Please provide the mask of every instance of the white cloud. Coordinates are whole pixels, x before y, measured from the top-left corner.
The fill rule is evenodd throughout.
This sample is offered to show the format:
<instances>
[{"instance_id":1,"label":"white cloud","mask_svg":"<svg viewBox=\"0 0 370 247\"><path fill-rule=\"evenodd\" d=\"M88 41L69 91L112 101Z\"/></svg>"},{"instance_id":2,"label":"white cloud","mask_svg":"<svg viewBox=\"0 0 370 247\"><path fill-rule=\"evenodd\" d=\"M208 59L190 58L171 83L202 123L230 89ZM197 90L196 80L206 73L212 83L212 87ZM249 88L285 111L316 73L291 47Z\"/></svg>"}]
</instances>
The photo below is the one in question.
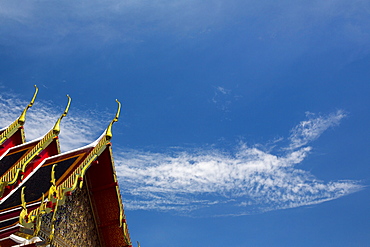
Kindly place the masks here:
<instances>
[{"instance_id":1,"label":"white cloud","mask_svg":"<svg viewBox=\"0 0 370 247\"><path fill-rule=\"evenodd\" d=\"M317 179L307 171L295 168L295 165L300 164L309 153L311 148L307 147L279 156L264 152L256 148L241 144L235 154L227 154L217 150L211 150L185 151L172 154L141 152L130 150L115 153L117 170L126 207L130 209L143 209L172 210L193 215L244 214L315 204L334 199L358 190L363 187L355 181L339 181L326 183ZM202 211L205 207L208 211Z\"/></svg>"},{"instance_id":2,"label":"white cloud","mask_svg":"<svg viewBox=\"0 0 370 247\"><path fill-rule=\"evenodd\" d=\"M302 122L292 130L289 144L284 153L279 155L240 143L235 152L226 152L215 149L200 148L196 150L185 150L160 153L146 152L135 150L114 150L117 172L126 209L161 210L167 210L179 213L198 216L213 215L234 215L249 214L279 209L290 208L321 203L330 200L358 191L363 187L358 181L321 181L309 172L297 167L310 153L312 149L308 143L318 138L325 130L338 123L346 115L341 111L325 116L317 116L308 113L308 120ZM82 146L94 140L100 133L95 132L105 126L89 114L84 113L71 107L70 113L63 119L60 137L63 151ZM56 110L51 104L37 100L35 104L28 112L25 129L28 140L40 137L50 129L63 111L63 106ZM14 96L1 93L0 98L0 107L2 112L0 120L0 127L5 127L17 118L28 102L19 100Z\"/></svg>"},{"instance_id":3,"label":"white cloud","mask_svg":"<svg viewBox=\"0 0 370 247\"><path fill-rule=\"evenodd\" d=\"M319 180L309 172L296 168L309 154L312 149L308 144L316 139L326 130L332 126L337 125L345 115L342 110L327 116L316 116L311 113L307 113L308 120L303 121L292 130L289 138L290 142L285 154L278 155L241 143L235 153L227 153L216 150L185 150L180 152L160 153L143 152L130 150L115 153L118 175L122 184L121 188L124 198L126 207L130 209L145 209L170 210L193 215L238 215L317 204L343 196L359 190L363 187L356 181L336 181L324 182Z\"/></svg>"},{"instance_id":4,"label":"white cloud","mask_svg":"<svg viewBox=\"0 0 370 247\"><path fill-rule=\"evenodd\" d=\"M302 121L299 125L292 129L290 139L291 143L289 147L290 149L294 149L299 148L303 146L312 141L316 140L324 131L330 127L338 125L342 118L343 118L347 115L343 111L339 110L335 113L331 114L327 116L320 116L316 117L315 114L307 112L306 114L309 120Z\"/></svg>"}]
</instances>

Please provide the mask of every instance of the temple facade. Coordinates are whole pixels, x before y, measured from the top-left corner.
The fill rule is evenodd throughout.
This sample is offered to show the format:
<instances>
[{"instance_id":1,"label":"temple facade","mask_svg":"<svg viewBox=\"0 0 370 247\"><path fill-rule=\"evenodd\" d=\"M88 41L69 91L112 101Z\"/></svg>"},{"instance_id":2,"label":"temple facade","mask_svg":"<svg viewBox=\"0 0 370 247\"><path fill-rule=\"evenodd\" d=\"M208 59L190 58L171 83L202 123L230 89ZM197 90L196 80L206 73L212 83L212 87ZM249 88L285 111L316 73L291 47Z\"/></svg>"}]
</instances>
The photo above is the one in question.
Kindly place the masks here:
<instances>
[{"instance_id":1,"label":"temple facade","mask_svg":"<svg viewBox=\"0 0 370 247\"><path fill-rule=\"evenodd\" d=\"M114 165L111 146L112 124L118 120L121 105L118 100L118 109L115 117L97 140L86 146L61 154L59 143L60 123L67 115L71 100L68 95L68 103L64 111L51 129L44 136L29 142L25 141L24 125L27 111L34 103L38 90L35 85L36 90L31 101L17 119L8 126L0 130L0 247L17 246L53 246L57 247L84 246L125 247L132 246L123 207Z\"/></svg>"}]
</instances>

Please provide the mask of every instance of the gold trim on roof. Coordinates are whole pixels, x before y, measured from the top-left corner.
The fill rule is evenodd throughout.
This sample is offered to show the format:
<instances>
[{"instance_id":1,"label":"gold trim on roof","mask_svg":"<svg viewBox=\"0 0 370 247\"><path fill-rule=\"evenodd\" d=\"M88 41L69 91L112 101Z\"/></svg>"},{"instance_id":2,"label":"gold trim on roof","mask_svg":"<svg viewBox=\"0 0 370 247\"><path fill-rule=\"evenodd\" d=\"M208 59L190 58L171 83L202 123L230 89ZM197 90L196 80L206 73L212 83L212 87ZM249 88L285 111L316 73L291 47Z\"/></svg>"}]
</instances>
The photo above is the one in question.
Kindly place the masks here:
<instances>
[{"instance_id":1,"label":"gold trim on roof","mask_svg":"<svg viewBox=\"0 0 370 247\"><path fill-rule=\"evenodd\" d=\"M120 191L119 191L117 175L116 174L115 169L113 169L113 175L114 181L117 185L115 187L118 200L120 215L119 213L120 226L122 229L124 238L125 238L126 243L128 243L131 245L132 245L131 241L130 241L128 228L124 212L123 204ZM109 149L110 153L111 161L113 168L115 167L113 157L112 151L113 150Z\"/></svg>"},{"instance_id":2,"label":"gold trim on roof","mask_svg":"<svg viewBox=\"0 0 370 247\"><path fill-rule=\"evenodd\" d=\"M20 224L29 229L34 229L34 236L36 236L40 229L40 219L42 215L53 211L52 230L49 238L52 242L54 235L54 223L56 219L54 219L58 206L61 206L65 203L67 195L74 192L79 185L80 189L83 185L83 179L87 170L91 165L107 147L110 143L110 139L112 138L112 126L114 122L117 122L120 114L121 104L117 99L118 107L115 117L110 123L105 131L105 135L98 141L96 145L87 156L62 183L57 186L55 179L55 170L56 164L53 166L51 174L51 185L49 189L47 201L43 197L40 206L28 213L27 209L23 209L19 220ZM119 203L120 216L119 214L120 222L120 226L122 229L124 235L125 241L131 245L128 232L127 224L124 215L121 197L118 189L118 185L116 185L116 190ZM115 183L117 181L116 174L113 174ZM112 159L112 165L114 164Z\"/></svg>"},{"instance_id":3,"label":"gold trim on roof","mask_svg":"<svg viewBox=\"0 0 370 247\"><path fill-rule=\"evenodd\" d=\"M38 92L38 89L36 85L34 85L35 89L34 95L33 96L30 102L23 111L22 113L17 120L15 120L12 124L8 126L6 130L3 131L0 135L0 145L1 145L8 139L22 126L23 126L26 120L26 114L28 109L33 106L35 100Z\"/></svg>"},{"instance_id":4,"label":"gold trim on roof","mask_svg":"<svg viewBox=\"0 0 370 247\"><path fill-rule=\"evenodd\" d=\"M17 182L19 178L23 180L23 174L28 164L32 162L36 156L40 154L54 139L60 132L59 126L62 118L67 115L70 106L71 98L67 95L68 99L68 103L64 112L61 116L57 121L53 129L48 132L38 143L37 145L27 152L27 154L0 177L0 197L2 197L4 193L6 186L12 186Z\"/></svg>"}]
</instances>

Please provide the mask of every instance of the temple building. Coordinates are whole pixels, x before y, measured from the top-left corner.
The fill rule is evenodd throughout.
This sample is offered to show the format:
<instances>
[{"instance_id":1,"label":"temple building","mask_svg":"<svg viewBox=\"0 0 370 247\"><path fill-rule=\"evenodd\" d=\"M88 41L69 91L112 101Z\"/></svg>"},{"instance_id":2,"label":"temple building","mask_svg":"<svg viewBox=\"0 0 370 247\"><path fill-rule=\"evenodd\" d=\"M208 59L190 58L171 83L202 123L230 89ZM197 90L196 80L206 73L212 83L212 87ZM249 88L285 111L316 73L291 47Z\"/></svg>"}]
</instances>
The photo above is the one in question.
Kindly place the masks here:
<instances>
[{"instance_id":1,"label":"temple building","mask_svg":"<svg viewBox=\"0 0 370 247\"><path fill-rule=\"evenodd\" d=\"M59 143L60 124L63 118L67 116L71 100L68 95L68 103L63 113L56 121L54 126L44 136L26 143L23 125L26 120L26 112L34 103L38 90L35 85L36 90L32 99L18 118L8 126L0 130L0 247L17 246L53 246L57 247L84 246L123 247L132 246L128 230L115 170L111 147L112 125L118 120L121 105L118 100L118 109L115 117L97 140L86 146L61 154Z\"/></svg>"}]
</instances>

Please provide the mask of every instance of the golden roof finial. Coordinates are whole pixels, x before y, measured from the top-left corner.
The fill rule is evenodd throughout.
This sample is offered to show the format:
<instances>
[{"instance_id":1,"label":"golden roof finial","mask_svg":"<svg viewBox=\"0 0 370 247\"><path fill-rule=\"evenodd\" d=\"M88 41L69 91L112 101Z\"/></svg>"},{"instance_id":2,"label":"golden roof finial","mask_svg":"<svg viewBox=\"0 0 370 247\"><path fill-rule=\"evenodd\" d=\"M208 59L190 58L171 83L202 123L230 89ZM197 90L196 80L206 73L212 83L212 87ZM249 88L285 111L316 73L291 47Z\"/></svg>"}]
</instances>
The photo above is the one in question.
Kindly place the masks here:
<instances>
[{"instance_id":1,"label":"golden roof finial","mask_svg":"<svg viewBox=\"0 0 370 247\"><path fill-rule=\"evenodd\" d=\"M52 185L56 186L54 185L56 185L55 172L55 168L57 165L58 164L54 164L52 167L51 176L51 181L50 181Z\"/></svg>"},{"instance_id":2,"label":"golden roof finial","mask_svg":"<svg viewBox=\"0 0 370 247\"><path fill-rule=\"evenodd\" d=\"M25 187L22 187L21 192L21 202L22 208L26 210L26 206L25 195L24 191Z\"/></svg>"},{"instance_id":3,"label":"golden roof finial","mask_svg":"<svg viewBox=\"0 0 370 247\"><path fill-rule=\"evenodd\" d=\"M53 128L54 133L55 133L59 134L60 130L60 123L62 119L62 118L66 116L69 110L70 105L71 101L71 97L68 95L67 94L68 100L68 102L64 112L59 118Z\"/></svg>"},{"instance_id":4,"label":"golden roof finial","mask_svg":"<svg viewBox=\"0 0 370 247\"><path fill-rule=\"evenodd\" d=\"M35 92L30 102L24 110L18 119L18 121L22 126L25 123L26 113L29 108L33 106L35 100L38 92L38 88L35 84L34 86L35 88Z\"/></svg>"},{"instance_id":5,"label":"golden roof finial","mask_svg":"<svg viewBox=\"0 0 370 247\"><path fill-rule=\"evenodd\" d=\"M117 122L120 114L121 108L121 103L116 99L117 104L118 102L118 107L115 117L108 126L106 132L106 139L109 140L112 138L112 126L114 122Z\"/></svg>"},{"instance_id":6,"label":"golden roof finial","mask_svg":"<svg viewBox=\"0 0 370 247\"><path fill-rule=\"evenodd\" d=\"M25 192L24 194L25 187L22 187L21 192L21 205L22 209L20 214L19 217L19 221L23 226L32 227L31 225L27 223L26 217L28 214L25 198Z\"/></svg>"}]
</instances>

